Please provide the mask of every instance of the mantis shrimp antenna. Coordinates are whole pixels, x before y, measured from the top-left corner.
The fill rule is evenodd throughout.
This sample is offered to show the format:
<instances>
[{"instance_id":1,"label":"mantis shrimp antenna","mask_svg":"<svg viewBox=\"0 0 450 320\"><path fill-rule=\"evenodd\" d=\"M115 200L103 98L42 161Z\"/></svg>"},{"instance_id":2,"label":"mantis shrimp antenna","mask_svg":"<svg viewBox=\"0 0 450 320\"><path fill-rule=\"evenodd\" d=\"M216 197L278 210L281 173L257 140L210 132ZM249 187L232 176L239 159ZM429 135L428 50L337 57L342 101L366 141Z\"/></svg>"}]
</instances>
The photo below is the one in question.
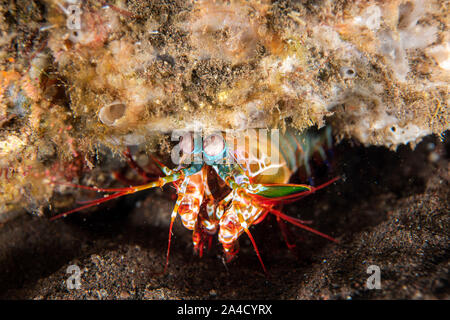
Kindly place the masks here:
<instances>
[{"instance_id":1,"label":"mantis shrimp antenna","mask_svg":"<svg viewBox=\"0 0 450 320\"><path fill-rule=\"evenodd\" d=\"M272 208L268 208L269 211L273 214L290 223L296 226L329 240L336 243L339 243L339 241L327 235L305 225L299 222L299 220L293 217L291 217L283 213L282 212Z\"/></svg>"},{"instance_id":2,"label":"mantis shrimp antenna","mask_svg":"<svg viewBox=\"0 0 450 320\"><path fill-rule=\"evenodd\" d=\"M110 188L106 189L102 188L91 187L69 183L60 183L58 184L71 186L77 188L100 192L116 192L111 195L98 199L87 201L87 204L69 211L62 213L49 219L52 221L62 217L66 217L68 215L85 209L108 201L126 195L131 194L148 189L156 187L161 187L167 184L184 178L185 174L183 171L180 171L168 176L162 177L155 181L142 185L123 188Z\"/></svg>"},{"instance_id":3,"label":"mantis shrimp antenna","mask_svg":"<svg viewBox=\"0 0 450 320\"><path fill-rule=\"evenodd\" d=\"M263 269L267 277L269 274L265 266L261 257L257 246L255 241L248 228L244 228L244 230L248 236L250 240L251 241L257 256Z\"/></svg>"},{"instance_id":4,"label":"mantis shrimp antenna","mask_svg":"<svg viewBox=\"0 0 450 320\"><path fill-rule=\"evenodd\" d=\"M182 200L188 184L189 184L189 177L186 177L183 182L179 190L178 197L175 205L171 215L171 220L169 230L168 246L167 251L166 258L166 262L164 270L164 273L166 273L168 268L169 262L170 249L171 243L172 231L174 222L178 214L178 209Z\"/></svg>"},{"instance_id":5,"label":"mantis shrimp antenna","mask_svg":"<svg viewBox=\"0 0 450 320\"><path fill-rule=\"evenodd\" d=\"M84 202L86 204L77 208L67 211L55 216L50 218L50 222L60 218L65 217L68 215L85 209L91 207L108 201L122 196L128 194L134 193L133 188L110 188L106 189L104 188L90 187L76 184L68 183L58 183L52 182L56 184L65 185L77 188L94 191L101 192L115 192L115 193L99 199L89 200Z\"/></svg>"}]
</instances>

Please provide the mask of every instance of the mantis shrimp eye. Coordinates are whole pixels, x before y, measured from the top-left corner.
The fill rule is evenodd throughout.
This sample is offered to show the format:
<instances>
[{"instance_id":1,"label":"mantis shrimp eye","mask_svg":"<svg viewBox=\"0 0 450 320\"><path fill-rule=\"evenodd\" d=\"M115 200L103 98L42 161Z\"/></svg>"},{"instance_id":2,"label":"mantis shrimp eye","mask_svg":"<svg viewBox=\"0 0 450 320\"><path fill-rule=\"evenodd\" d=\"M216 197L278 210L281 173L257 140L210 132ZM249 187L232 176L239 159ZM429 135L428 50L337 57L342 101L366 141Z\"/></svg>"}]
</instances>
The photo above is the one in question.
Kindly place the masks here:
<instances>
[{"instance_id":1,"label":"mantis shrimp eye","mask_svg":"<svg viewBox=\"0 0 450 320\"><path fill-rule=\"evenodd\" d=\"M191 132L187 132L180 137L180 149L186 154L193 154L200 153L202 149L201 148L201 140L198 136Z\"/></svg>"},{"instance_id":2,"label":"mantis shrimp eye","mask_svg":"<svg viewBox=\"0 0 450 320\"><path fill-rule=\"evenodd\" d=\"M221 159L223 156L225 152L226 147L225 142L221 134L212 134L210 135L204 139L203 144L203 151L208 161L209 160L214 160Z\"/></svg>"},{"instance_id":3,"label":"mantis shrimp eye","mask_svg":"<svg viewBox=\"0 0 450 320\"><path fill-rule=\"evenodd\" d=\"M180 147L184 154L191 154L194 150L194 138L192 133L189 132L180 137Z\"/></svg>"}]
</instances>

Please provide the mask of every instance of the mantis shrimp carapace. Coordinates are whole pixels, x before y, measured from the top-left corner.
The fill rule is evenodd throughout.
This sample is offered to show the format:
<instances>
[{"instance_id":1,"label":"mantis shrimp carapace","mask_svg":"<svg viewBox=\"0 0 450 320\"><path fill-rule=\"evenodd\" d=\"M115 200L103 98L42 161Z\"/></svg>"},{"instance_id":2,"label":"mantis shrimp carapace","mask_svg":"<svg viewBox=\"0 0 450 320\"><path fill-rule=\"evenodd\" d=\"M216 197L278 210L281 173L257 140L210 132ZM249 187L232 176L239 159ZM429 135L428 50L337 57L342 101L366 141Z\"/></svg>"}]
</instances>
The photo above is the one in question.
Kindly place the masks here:
<instances>
[{"instance_id":1,"label":"mantis shrimp carapace","mask_svg":"<svg viewBox=\"0 0 450 320\"><path fill-rule=\"evenodd\" d=\"M177 199L171 215L165 272L168 268L172 230L175 220L179 215L185 228L191 230L194 249L201 256L206 243L210 243L213 235L218 234L218 240L223 245L224 260L229 263L236 255L239 249L239 238L244 232L248 235L263 269L267 274L267 271L250 230L252 226L262 221L270 214L275 215L278 221L285 221L334 242L337 240L306 225L308 222L285 214L278 209L280 204L296 201L335 182L338 177L318 186L307 184L293 184L289 182L294 172L303 167L308 177L311 177L310 159L316 153L326 161L326 150L331 148L331 131L327 127L322 135L314 134L297 135L290 131L280 135L279 130L271 130L269 135L267 130L248 130L244 132L218 132L210 134L203 138L198 133L188 132L176 135L179 140L171 159L179 165L172 170L153 157L153 159L162 172L161 176L152 178L129 157L129 164L150 182L141 185L119 188L104 189L70 184L75 187L109 193L106 197L87 202L82 206L55 216L51 219L56 219L107 201L147 189L173 184L177 192ZM220 198L211 191L210 185L211 181L221 181L223 186Z\"/></svg>"}]
</instances>

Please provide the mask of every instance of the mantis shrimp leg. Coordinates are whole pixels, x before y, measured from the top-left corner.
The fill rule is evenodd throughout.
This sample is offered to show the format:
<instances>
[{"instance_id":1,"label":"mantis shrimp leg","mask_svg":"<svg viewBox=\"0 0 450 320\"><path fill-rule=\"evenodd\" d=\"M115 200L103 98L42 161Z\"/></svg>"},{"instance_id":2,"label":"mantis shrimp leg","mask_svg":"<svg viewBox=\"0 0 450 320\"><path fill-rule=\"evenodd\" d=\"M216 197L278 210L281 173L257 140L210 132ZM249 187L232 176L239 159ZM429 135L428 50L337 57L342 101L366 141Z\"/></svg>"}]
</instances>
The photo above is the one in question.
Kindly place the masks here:
<instances>
[{"instance_id":1,"label":"mantis shrimp leg","mask_svg":"<svg viewBox=\"0 0 450 320\"><path fill-rule=\"evenodd\" d=\"M51 220L55 220L59 218L65 217L71 214L102 203L109 201L109 200L121 197L125 195L132 194L141 191L157 187L162 187L167 184L186 179L184 178L194 174L201 170L202 166L200 165L193 165L175 172L163 166L163 172L172 173L164 177L160 177L156 180L142 185L122 188L104 188L90 187L69 183L63 183L66 185L78 188L100 192L113 193L113 194L97 199L91 201L87 201L85 205L60 214L49 219Z\"/></svg>"}]
</instances>

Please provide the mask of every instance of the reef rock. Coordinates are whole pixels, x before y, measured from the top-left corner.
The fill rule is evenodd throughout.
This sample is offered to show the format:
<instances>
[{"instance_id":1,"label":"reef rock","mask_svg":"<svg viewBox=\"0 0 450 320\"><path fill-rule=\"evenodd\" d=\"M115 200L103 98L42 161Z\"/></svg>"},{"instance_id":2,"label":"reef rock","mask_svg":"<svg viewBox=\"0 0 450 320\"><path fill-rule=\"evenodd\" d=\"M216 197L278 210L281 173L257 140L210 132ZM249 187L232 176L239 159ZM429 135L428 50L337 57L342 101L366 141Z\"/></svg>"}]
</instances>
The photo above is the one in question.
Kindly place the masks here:
<instances>
[{"instance_id":1,"label":"reef rock","mask_svg":"<svg viewBox=\"0 0 450 320\"><path fill-rule=\"evenodd\" d=\"M428 134L440 134L449 129L449 58L448 1L422 0L282 1L273 3L264 0L240 1L80 1L74 0L20 1L0 1L0 153L1 183L0 208L7 211L23 206L43 207L54 188L49 179L79 177L84 169L92 167L93 158L101 145L118 152L131 145L154 150L161 147L159 135L178 129L224 130L231 129L295 127L298 131L331 123L338 138L351 138L365 145L377 145L395 148L402 144L414 144Z\"/></svg>"}]
</instances>

